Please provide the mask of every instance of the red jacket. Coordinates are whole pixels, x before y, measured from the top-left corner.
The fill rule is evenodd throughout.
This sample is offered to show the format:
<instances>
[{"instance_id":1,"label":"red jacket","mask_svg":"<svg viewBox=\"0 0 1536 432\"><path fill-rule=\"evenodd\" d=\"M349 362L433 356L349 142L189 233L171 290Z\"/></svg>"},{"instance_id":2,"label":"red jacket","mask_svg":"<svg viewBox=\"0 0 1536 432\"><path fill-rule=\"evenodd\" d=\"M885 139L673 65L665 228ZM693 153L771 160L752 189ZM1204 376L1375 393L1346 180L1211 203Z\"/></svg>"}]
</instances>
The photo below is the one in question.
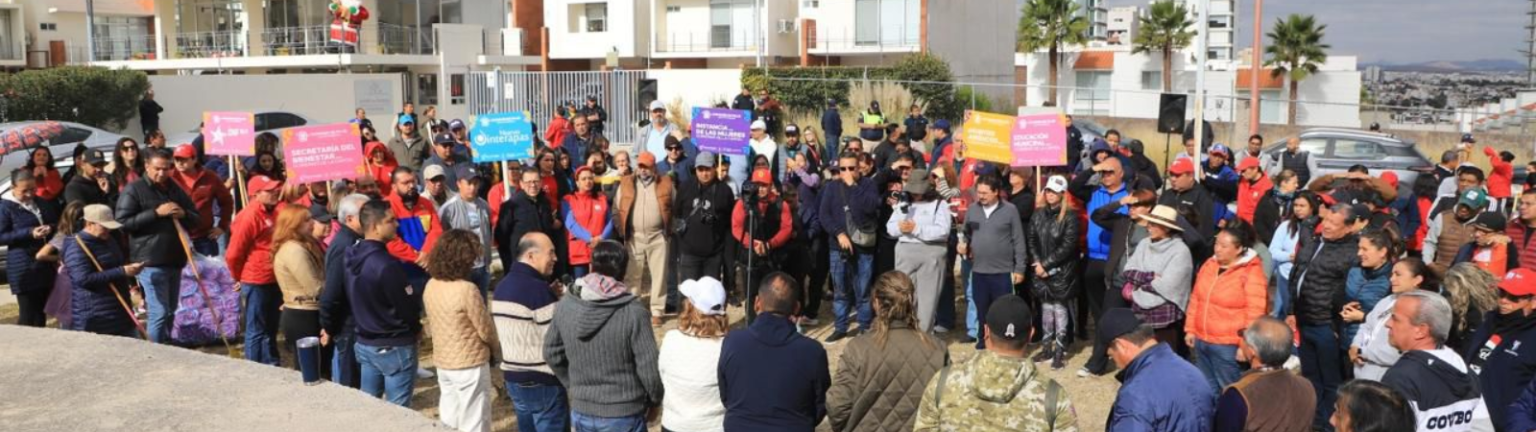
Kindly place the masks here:
<instances>
[{"instance_id":1,"label":"red jacket","mask_svg":"<svg viewBox=\"0 0 1536 432\"><path fill-rule=\"evenodd\" d=\"M1259 181L1251 182L1239 179L1238 206L1238 215L1240 219L1252 225L1255 211L1257 205L1266 193L1273 188L1271 179L1266 175L1261 174Z\"/></svg>"},{"instance_id":2,"label":"red jacket","mask_svg":"<svg viewBox=\"0 0 1536 432\"><path fill-rule=\"evenodd\" d=\"M37 179L36 196L45 200L52 200L59 196L63 193L65 186L57 169L52 167L48 167L44 175Z\"/></svg>"},{"instance_id":3,"label":"red jacket","mask_svg":"<svg viewBox=\"0 0 1536 432\"><path fill-rule=\"evenodd\" d=\"M208 238L214 222L214 202L218 203L218 211L219 228L225 232L230 232L231 220L234 204L232 195L216 174L197 166L194 174L185 174L178 170L173 170L171 174L172 180L186 192L193 202L199 215L206 215L198 219L198 224L186 227L193 239Z\"/></svg>"},{"instance_id":4,"label":"red jacket","mask_svg":"<svg viewBox=\"0 0 1536 432\"><path fill-rule=\"evenodd\" d=\"M555 115L548 124L548 128L545 135L545 140L551 147L558 147L564 142L565 136L572 132L569 121L560 115Z\"/></svg>"},{"instance_id":5,"label":"red jacket","mask_svg":"<svg viewBox=\"0 0 1536 432\"><path fill-rule=\"evenodd\" d=\"M779 228L767 242L770 250L776 249L784 245L791 239L794 232L789 203L780 202ZM732 214L732 235L744 247L751 248L751 237L747 230L747 216L744 201L738 200ZM762 214L768 211L768 203L760 198L758 205L758 213ZM774 196L770 199L778 200L778 196ZM774 215L764 215L764 217L774 217Z\"/></svg>"},{"instance_id":6,"label":"red jacket","mask_svg":"<svg viewBox=\"0 0 1536 432\"><path fill-rule=\"evenodd\" d=\"M390 254L403 261L414 264L420 256L431 250L440 235L442 230L436 209L431 200L419 194L413 209L406 209L399 194L386 197L399 224L396 237L386 245Z\"/></svg>"},{"instance_id":7,"label":"red jacket","mask_svg":"<svg viewBox=\"0 0 1536 432\"><path fill-rule=\"evenodd\" d=\"M273 251L271 243L278 205L269 210L263 205L253 203L240 212L233 221L229 244L225 252L226 263L234 277L240 282L250 284L276 284L273 268Z\"/></svg>"},{"instance_id":8,"label":"red jacket","mask_svg":"<svg viewBox=\"0 0 1536 432\"><path fill-rule=\"evenodd\" d=\"M1509 238L1508 246L1516 248L1516 252L1519 268L1536 269L1536 242L1528 242L1527 235L1531 229L1526 226L1523 221L1516 219L1508 224L1505 233ZM1534 233L1531 237L1536 237Z\"/></svg>"},{"instance_id":9,"label":"red jacket","mask_svg":"<svg viewBox=\"0 0 1536 432\"><path fill-rule=\"evenodd\" d=\"M1491 170L1488 176L1487 183L1489 190L1489 196L1498 199L1502 199L1511 197L1511 185L1513 177L1513 168L1511 163L1502 160L1496 152L1490 147L1484 147L1484 152L1490 159Z\"/></svg>"},{"instance_id":10,"label":"red jacket","mask_svg":"<svg viewBox=\"0 0 1536 432\"><path fill-rule=\"evenodd\" d=\"M565 224L567 229L569 258L572 265L587 265L591 260L590 240L595 239L607 239L613 230L610 209L606 196L601 193L590 194L586 193L574 193L565 196L562 211L565 215Z\"/></svg>"},{"instance_id":11,"label":"red jacket","mask_svg":"<svg viewBox=\"0 0 1536 432\"><path fill-rule=\"evenodd\" d=\"M1434 203L1432 199L1428 197L1418 197L1415 204L1418 206L1419 212L1420 224L1418 230L1414 233L1409 249L1415 251L1421 251L1425 237L1426 237L1429 224L1429 216L1433 207Z\"/></svg>"},{"instance_id":12,"label":"red jacket","mask_svg":"<svg viewBox=\"0 0 1536 432\"><path fill-rule=\"evenodd\" d=\"M399 166L396 158L386 145L377 141L373 141L366 144L364 153L365 163L368 169L369 174L373 177L379 186L381 194L385 196L389 196L394 194L391 180L392 172ZM370 155L376 150L382 150L384 153L384 164L372 164Z\"/></svg>"}]
</instances>

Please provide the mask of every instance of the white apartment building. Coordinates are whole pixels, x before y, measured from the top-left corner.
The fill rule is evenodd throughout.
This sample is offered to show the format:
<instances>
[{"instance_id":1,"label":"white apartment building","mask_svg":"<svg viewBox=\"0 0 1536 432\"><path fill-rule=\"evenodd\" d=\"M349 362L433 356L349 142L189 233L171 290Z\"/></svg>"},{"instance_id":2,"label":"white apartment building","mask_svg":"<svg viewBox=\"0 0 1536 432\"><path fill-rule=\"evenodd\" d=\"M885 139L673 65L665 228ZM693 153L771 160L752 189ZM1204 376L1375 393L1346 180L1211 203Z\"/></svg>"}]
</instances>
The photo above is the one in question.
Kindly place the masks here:
<instances>
[{"instance_id":1,"label":"white apartment building","mask_svg":"<svg viewBox=\"0 0 1536 432\"><path fill-rule=\"evenodd\" d=\"M1237 12L1237 0L1209 0L1210 8L1208 15L1208 44L1207 49L1208 59L1214 63L1214 68L1221 69L1229 68L1232 62L1236 60L1237 30L1239 22ZM1191 21L1199 23L1199 8L1203 5L1204 0L1174 0L1184 5L1189 12Z\"/></svg>"},{"instance_id":2,"label":"white apartment building","mask_svg":"<svg viewBox=\"0 0 1536 432\"><path fill-rule=\"evenodd\" d=\"M1078 15L1083 17L1088 20L1089 24L1088 35L1090 40L1095 41L1106 41L1108 33L1108 13L1109 9L1105 6L1105 0L1074 0L1078 5Z\"/></svg>"},{"instance_id":3,"label":"white apartment building","mask_svg":"<svg viewBox=\"0 0 1536 432\"><path fill-rule=\"evenodd\" d=\"M1106 24L1107 32L1105 43L1109 46L1133 46L1135 37L1140 27L1141 8L1135 6L1123 6L1108 9L1108 20Z\"/></svg>"},{"instance_id":4,"label":"white apartment building","mask_svg":"<svg viewBox=\"0 0 1536 432\"><path fill-rule=\"evenodd\" d=\"M1058 104L1074 114L1082 115L1156 119L1162 85L1162 60L1158 55L1132 54L1130 47L1073 49L1063 55L1060 64ZM1297 123L1309 126L1360 127L1359 105L1362 82L1354 56L1331 55L1318 73L1301 82L1298 95ZM1243 63L1228 70L1209 71L1206 75L1206 120L1223 122L1246 118L1249 97L1248 86L1254 74L1252 68ZM1284 124L1287 120L1289 87L1284 78L1272 77L1269 69L1262 69L1257 73L1260 86L1261 124ZM1047 100L1049 79L1048 55L1039 53L1021 53L1016 56L1017 66L1026 71L1022 83L1028 86L1025 97L1028 106L1039 106ZM1173 93L1193 94L1195 86L1195 63L1181 54L1173 59ZM1188 107L1192 116L1193 102Z\"/></svg>"}]
</instances>

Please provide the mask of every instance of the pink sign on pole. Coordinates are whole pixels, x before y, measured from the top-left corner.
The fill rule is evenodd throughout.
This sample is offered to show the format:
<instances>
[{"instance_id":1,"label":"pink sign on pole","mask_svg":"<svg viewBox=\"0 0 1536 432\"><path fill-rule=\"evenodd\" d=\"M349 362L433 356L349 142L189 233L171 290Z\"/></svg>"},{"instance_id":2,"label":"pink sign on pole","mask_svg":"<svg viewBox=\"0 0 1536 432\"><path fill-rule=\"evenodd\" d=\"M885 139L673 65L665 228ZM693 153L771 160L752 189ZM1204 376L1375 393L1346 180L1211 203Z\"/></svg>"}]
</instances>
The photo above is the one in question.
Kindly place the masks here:
<instances>
[{"instance_id":1,"label":"pink sign on pole","mask_svg":"<svg viewBox=\"0 0 1536 432\"><path fill-rule=\"evenodd\" d=\"M1035 166L1060 166L1066 164L1066 133L1061 121L1061 116L1057 114L1036 114L1016 117L1011 135L1011 144L1013 159L1010 165L1014 167Z\"/></svg>"},{"instance_id":2,"label":"pink sign on pole","mask_svg":"<svg viewBox=\"0 0 1536 432\"><path fill-rule=\"evenodd\" d=\"M308 183L341 179L350 179L366 173L360 148L360 133L357 125L349 123L332 124L288 129L283 131L284 153L290 182Z\"/></svg>"},{"instance_id":3,"label":"pink sign on pole","mask_svg":"<svg viewBox=\"0 0 1536 432\"><path fill-rule=\"evenodd\" d=\"M207 155L223 155L250 156L255 154L254 143L255 136L254 123L254 114L247 112L205 112L203 118L203 131Z\"/></svg>"}]
</instances>

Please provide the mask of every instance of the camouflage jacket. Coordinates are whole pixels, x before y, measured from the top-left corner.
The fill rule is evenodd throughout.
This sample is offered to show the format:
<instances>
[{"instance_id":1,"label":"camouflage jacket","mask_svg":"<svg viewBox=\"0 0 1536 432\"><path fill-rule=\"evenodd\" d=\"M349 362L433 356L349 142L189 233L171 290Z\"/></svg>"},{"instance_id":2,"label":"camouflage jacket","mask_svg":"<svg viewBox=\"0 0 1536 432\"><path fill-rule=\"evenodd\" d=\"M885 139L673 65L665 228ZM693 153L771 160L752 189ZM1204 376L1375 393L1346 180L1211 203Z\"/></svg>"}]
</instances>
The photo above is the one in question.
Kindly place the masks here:
<instances>
[{"instance_id":1,"label":"camouflage jacket","mask_svg":"<svg viewBox=\"0 0 1536 432\"><path fill-rule=\"evenodd\" d=\"M1078 431L1075 410L1064 389L1057 391L1055 427L1047 422L1046 391L1049 379L1039 375L1029 359L1002 357L990 351L982 351L975 357L964 363L952 367L947 379L942 377L943 372L937 373L924 390L923 399L919 407L914 432L941 431L985 432L990 431L1044 432L1074 432ZM937 395L936 387L941 379L945 381L942 396Z\"/></svg>"}]
</instances>

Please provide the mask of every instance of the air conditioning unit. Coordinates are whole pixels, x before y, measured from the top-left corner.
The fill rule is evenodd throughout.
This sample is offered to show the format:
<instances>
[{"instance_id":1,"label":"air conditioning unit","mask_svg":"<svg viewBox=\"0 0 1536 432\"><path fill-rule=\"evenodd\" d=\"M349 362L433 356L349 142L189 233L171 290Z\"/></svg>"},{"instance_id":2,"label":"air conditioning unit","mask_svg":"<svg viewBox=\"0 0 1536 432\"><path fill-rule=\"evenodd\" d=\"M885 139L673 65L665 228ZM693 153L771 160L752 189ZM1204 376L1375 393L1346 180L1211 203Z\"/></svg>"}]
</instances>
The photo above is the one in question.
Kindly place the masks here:
<instances>
[{"instance_id":1,"label":"air conditioning unit","mask_svg":"<svg viewBox=\"0 0 1536 432\"><path fill-rule=\"evenodd\" d=\"M796 33L798 30L798 25L796 21L797 20L788 19L778 20L778 34L787 34Z\"/></svg>"}]
</instances>

